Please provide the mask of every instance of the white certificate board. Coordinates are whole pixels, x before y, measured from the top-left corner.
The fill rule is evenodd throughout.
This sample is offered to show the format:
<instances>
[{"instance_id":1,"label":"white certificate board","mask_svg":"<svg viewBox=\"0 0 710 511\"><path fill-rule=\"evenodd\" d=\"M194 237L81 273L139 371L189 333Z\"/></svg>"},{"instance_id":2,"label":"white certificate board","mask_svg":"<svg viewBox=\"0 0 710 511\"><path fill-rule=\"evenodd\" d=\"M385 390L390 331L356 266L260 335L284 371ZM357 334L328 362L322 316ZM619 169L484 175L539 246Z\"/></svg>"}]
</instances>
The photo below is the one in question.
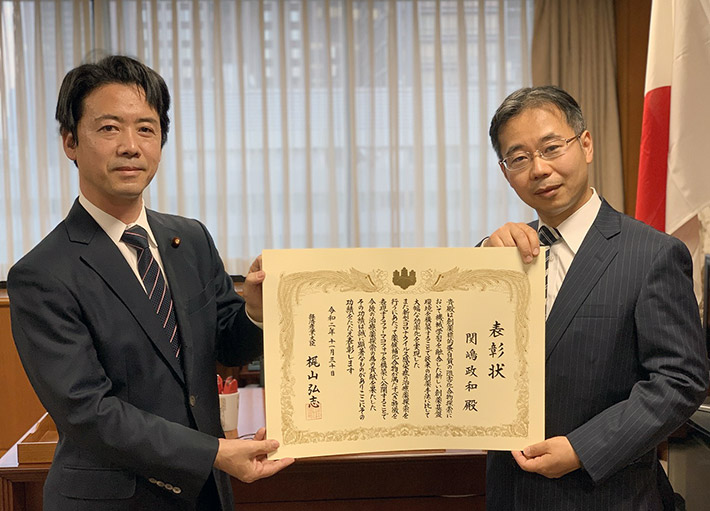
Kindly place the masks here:
<instances>
[{"instance_id":1,"label":"white certificate board","mask_svg":"<svg viewBox=\"0 0 710 511\"><path fill-rule=\"evenodd\" d=\"M263 267L267 275L264 285L265 398L267 434L282 444L272 458L316 456L406 450L451 449L517 450L544 439L544 254L525 266L515 248L395 248L391 249L340 249L264 250Z\"/></svg>"}]
</instances>

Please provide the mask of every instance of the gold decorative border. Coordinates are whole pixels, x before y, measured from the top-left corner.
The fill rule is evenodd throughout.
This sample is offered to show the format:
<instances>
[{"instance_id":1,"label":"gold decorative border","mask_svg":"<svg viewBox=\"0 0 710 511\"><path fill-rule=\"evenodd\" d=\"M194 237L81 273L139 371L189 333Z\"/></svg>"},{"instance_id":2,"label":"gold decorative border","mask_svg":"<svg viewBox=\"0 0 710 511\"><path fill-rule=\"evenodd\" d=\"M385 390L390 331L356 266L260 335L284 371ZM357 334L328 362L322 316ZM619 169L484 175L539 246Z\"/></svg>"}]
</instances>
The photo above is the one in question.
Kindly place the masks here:
<instances>
[{"instance_id":1,"label":"gold decorative border","mask_svg":"<svg viewBox=\"0 0 710 511\"><path fill-rule=\"evenodd\" d=\"M417 284L406 290L394 286L384 270L375 270L365 273L352 268L348 271L333 271L327 270L281 274L277 294L277 301L280 313L280 347L282 364L281 371L282 376L280 392L283 444L296 444L358 440L399 436L427 436L474 437L478 436L515 438L528 436L529 406L528 363L526 357L529 335L527 323L527 312L530 300L530 283L525 273L509 270L463 270L455 267L444 272L430 269L422 272L421 279ZM319 292L357 292L399 294L419 294L423 292L467 291L473 289L499 291L507 293L509 301L515 303L516 345L517 351L520 355L519 370L514 374L518 413L514 421L508 424L484 427L474 426L426 425L399 424L387 427L363 427L325 432L315 432L297 428L293 420L295 391L295 380L291 371L294 331L293 312L303 296Z\"/></svg>"}]
</instances>

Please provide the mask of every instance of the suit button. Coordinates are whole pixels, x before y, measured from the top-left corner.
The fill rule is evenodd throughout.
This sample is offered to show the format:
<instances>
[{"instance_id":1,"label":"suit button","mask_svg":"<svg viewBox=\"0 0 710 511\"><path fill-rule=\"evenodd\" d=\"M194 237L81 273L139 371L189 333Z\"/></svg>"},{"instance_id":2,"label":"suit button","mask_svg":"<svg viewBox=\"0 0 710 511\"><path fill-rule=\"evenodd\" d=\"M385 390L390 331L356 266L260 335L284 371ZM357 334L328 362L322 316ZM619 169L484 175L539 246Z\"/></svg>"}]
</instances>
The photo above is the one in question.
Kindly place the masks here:
<instances>
[{"instance_id":1,"label":"suit button","mask_svg":"<svg viewBox=\"0 0 710 511\"><path fill-rule=\"evenodd\" d=\"M196 404L196 398L194 395L190 395L189 400L190 406L194 407Z\"/></svg>"},{"instance_id":2,"label":"suit button","mask_svg":"<svg viewBox=\"0 0 710 511\"><path fill-rule=\"evenodd\" d=\"M166 483L164 487L165 487L166 490L173 490L174 488L174 486L172 484L168 483Z\"/></svg>"},{"instance_id":3,"label":"suit button","mask_svg":"<svg viewBox=\"0 0 710 511\"><path fill-rule=\"evenodd\" d=\"M180 494L182 492L181 488L177 487L173 487L172 491L176 494Z\"/></svg>"},{"instance_id":4,"label":"suit button","mask_svg":"<svg viewBox=\"0 0 710 511\"><path fill-rule=\"evenodd\" d=\"M155 484L157 483L157 480L155 478L151 477L148 479L150 483Z\"/></svg>"},{"instance_id":5,"label":"suit button","mask_svg":"<svg viewBox=\"0 0 710 511\"><path fill-rule=\"evenodd\" d=\"M162 481L157 481L156 483L159 488L160 486L162 489L165 485L166 484Z\"/></svg>"}]
</instances>

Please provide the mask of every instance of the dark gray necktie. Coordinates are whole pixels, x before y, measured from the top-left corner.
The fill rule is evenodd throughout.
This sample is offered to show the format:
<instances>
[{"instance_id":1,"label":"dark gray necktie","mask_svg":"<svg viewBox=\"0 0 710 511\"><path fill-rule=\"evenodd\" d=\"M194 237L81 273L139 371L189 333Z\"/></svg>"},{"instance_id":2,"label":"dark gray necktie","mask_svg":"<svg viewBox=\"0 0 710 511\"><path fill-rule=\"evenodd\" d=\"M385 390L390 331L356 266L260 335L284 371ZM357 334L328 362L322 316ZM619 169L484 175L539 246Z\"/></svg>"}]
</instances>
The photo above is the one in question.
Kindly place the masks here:
<instances>
[{"instance_id":1,"label":"dark gray necktie","mask_svg":"<svg viewBox=\"0 0 710 511\"><path fill-rule=\"evenodd\" d=\"M540 245L545 247L550 247L562 238L559 230L543 225L538 230ZM545 291L547 296L548 273L550 249L547 249L545 259Z\"/></svg>"},{"instance_id":2,"label":"dark gray necktie","mask_svg":"<svg viewBox=\"0 0 710 511\"><path fill-rule=\"evenodd\" d=\"M138 270L141 277L152 308L157 315L164 332L165 342L169 343L177 359L180 355L180 342L172 299L161 270L149 247L147 232L141 227L136 225L125 230L121 240L136 250L138 258Z\"/></svg>"}]
</instances>

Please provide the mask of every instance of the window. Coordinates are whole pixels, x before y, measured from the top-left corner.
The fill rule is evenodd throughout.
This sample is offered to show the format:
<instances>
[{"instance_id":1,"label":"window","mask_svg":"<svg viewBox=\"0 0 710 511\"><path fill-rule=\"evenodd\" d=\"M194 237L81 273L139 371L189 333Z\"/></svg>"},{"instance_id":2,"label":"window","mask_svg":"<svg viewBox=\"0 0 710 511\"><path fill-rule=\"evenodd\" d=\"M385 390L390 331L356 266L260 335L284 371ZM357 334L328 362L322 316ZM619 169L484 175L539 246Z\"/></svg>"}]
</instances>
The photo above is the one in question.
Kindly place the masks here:
<instances>
[{"instance_id":1,"label":"window","mask_svg":"<svg viewBox=\"0 0 710 511\"><path fill-rule=\"evenodd\" d=\"M265 248L409 246L471 246L505 221L534 218L503 180L487 136L488 123L499 102L511 91L528 84L532 4L531 0L441 0L438 11L433 0L385 2L361 0L291 2L244 0L237 2L188 1L138 0L1 0L0 155L4 196L0 245L0 279L6 278L8 268L62 220L78 191L76 170L63 154L54 115L58 87L65 73L97 49L136 56L164 76L173 97L172 124L158 176L144 195L148 207L205 221L230 273L245 273L252 258ZM279 34L279 19L290 20Z\"/></svg>"}]
</instances>

